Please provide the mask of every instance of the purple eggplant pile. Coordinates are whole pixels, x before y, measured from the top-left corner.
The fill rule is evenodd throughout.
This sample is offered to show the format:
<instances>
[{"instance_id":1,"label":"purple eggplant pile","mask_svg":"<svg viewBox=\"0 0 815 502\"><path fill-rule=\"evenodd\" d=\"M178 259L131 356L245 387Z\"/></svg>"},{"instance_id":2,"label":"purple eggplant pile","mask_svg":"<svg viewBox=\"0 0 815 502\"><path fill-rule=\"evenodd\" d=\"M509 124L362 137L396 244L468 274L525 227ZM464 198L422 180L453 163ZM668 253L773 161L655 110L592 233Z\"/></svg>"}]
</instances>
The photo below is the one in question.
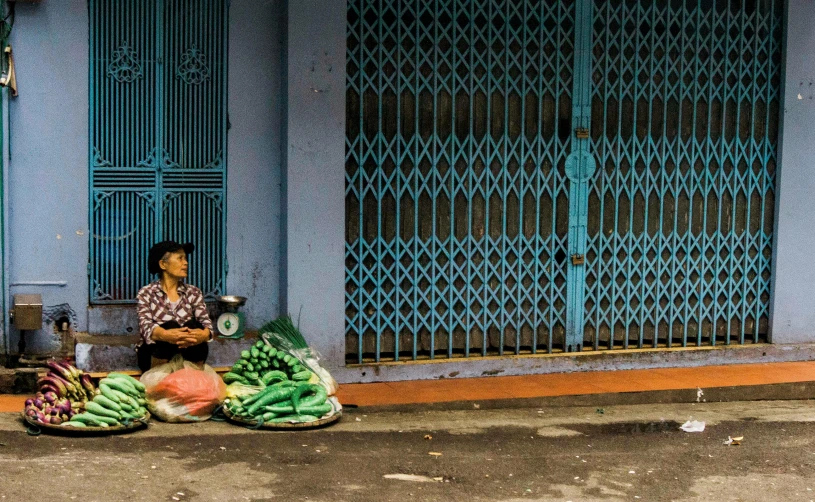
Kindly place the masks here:
<instances>
[{"instance_id":1,"label":"purple eggplant pile","mask_svg":"<svg viewBox=\"0 0 815 502\"><path fill-rule=\"evenodd\" d=\"M66 361L60 362L52 360L46 364L49 370L46 376L39 379L40 392L54 392L59 398L67 398L74 402L86 402L94 397L98 392L93 383L90 376L72 365Z\"/></svg>"},{"instance_id":2,"label":"purple eggplant pile","mask_svg":"<svg viewBox=\"0 0 815 502\"><path fill-rule=\"evenodd\" d=\"M69 420L79 411L73 409L71 401L67 398L60 398L52 391L44 392L39 392L32 398L27 399L25 403L25 412L26 416L43 424L59 425Z\"/></svg>"},{"instance_id":3,"label":"purple eggplant pile","mask_svg":"<svg viewBox=\"0 0 815 502\"><path fill-rule=\"evenodd\" d=\"M83 411L86 403L94 398L99 393L89 376L66 361L60 362L52 360L47 363L48 371L47 375L38 380L39 391L36 395L25 402L25 415L31 419L47 425L59 425L70 420L73 416Z\"/></svg>"}]
</instances>

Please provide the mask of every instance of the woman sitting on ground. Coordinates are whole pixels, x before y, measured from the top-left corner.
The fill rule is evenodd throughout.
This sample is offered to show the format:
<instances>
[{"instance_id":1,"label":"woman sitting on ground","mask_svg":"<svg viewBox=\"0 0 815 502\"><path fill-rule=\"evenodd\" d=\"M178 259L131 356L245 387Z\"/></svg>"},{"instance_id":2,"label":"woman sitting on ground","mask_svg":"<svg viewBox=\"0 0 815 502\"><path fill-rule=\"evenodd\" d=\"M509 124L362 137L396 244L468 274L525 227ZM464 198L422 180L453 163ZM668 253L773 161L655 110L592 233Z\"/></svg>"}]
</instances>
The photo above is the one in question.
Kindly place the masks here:
<instances>
[{"instance_id":1,"label":"woman sitting on ground","mask_svg":"<svg viewBox=\"0 0 815 502\"><path fill-rule=\"evenodd\" d=\"M194 249L194 244L188 243L183 245L172 241L164 241L155 245L150 249L148 257L148 271L159 276L157 280L142 288L137 295L138 307L139 328L142 339L137 349L139 367L143 372L160 364L166 363L177 354L181 354L184 359L203 367L208 355L208 342L212 340L213 325L209 317L201 290L183 281L187 277L188 265L187 257Z\"/></svg>"}]
</instances>

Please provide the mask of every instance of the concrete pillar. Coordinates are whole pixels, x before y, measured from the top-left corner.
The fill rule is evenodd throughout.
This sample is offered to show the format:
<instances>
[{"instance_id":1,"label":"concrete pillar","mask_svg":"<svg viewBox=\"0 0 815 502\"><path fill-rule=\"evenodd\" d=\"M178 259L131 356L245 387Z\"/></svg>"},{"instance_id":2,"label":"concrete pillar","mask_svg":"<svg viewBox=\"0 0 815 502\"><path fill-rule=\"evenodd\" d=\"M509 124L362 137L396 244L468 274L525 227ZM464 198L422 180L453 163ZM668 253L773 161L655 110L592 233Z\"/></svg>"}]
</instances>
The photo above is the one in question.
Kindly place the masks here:
<instances>
[{"instance_id":1,"label":"concrete pillar","mask_svg":"<svg viewBox=\"0 0 815 502\"><path fill-rule=\"evenodd\" d=\"M227 163L227 257L229 265L226 293L249 297L242 311L246 313L249 329L257 329L265 322L279 315L280 213L281 208L280 183L282 108L281 88L283 22L284 2L280 0L261 2L254 0L232 0L230 5L229 50L229 116L230 124Z\"/></svg>"},{"instance_id":2,"label":"concrete pillar","mask_svg":"<svg viewBox=\"0 0 815 502\"><path fill-rule=\"evenodd\" d=\"M288 0L287 11L285 62L283 174L284 195L283 222L282 310L290 313L311 345L321 352L329 369L344 366L344 204L346 9L346 0Z\"/></svg>"},{"instance_id":3,"label":"concrete pillar","mask_svg":"<svg viewBox=\"0 0 815 502\"><path fill-rule=\"evenodd\" d=\"M776 219L773 290L771 309L771 338L774 343L794 343L815 341L815 254L813 250L815 239L815 133L813 126L815 122L815 46L815 3L810 0L789 0L786 11L787 18L782 120L779 166L776 181Z\"/></svg>"}]
</instances>

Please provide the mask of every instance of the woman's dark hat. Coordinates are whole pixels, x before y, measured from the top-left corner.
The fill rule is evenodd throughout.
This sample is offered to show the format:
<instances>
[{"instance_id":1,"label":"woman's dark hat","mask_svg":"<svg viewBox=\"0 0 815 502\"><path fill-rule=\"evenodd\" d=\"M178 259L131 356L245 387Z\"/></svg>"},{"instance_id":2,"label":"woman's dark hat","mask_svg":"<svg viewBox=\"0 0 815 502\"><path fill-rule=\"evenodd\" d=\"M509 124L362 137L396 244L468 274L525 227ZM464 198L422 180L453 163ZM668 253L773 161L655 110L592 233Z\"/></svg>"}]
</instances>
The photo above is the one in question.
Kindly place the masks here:
<instances>
[{"instance_id":1,"label":"woman's dark hat","mask_svg":"<svg viewBox=\"0 0 815 502\"><path fill-rule=\"evenodd\" d=\"M194 244L190 243L180 244L174 241L168 241L159 242L150 248L148 256L148 271L152 274L157 274L161 272L161 269L159 263L165 254L184 250L188 255L195 250Z\"/></svg>"}]
</instances>

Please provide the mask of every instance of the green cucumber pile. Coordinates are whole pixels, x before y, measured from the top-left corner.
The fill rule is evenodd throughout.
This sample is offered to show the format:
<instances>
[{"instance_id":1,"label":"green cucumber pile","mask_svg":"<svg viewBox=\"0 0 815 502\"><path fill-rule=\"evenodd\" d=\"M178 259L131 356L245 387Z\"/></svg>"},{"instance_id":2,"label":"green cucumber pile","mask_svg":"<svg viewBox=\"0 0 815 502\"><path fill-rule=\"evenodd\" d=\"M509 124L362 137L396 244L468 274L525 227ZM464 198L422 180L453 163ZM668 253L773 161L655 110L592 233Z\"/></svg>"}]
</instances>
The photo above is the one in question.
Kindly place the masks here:
<instances>
[{"instance_id":1,"label":"green cucumber pile","mask_svg":"<svg viewBox=\"0 0 815 502\"><path fill-rule=\"evenodd\" d=\"M92 427L112 427L125 425L135 420L142 419L147 415L144 385L130 376L119 373L111 373L105 378L100 380L97 394L84 405L84 412L73 415L70 420L61 424L64 427L75 427L79 428Z\"/></svg>"},{"instance_id":2,"label":"green cucumber pile","mask_svg":"<svg viewBox=\"0 0 815 502\"><path fill-rule=\"evenodd\" d=\"M223 380L227 385L237 382L247 385L266 387L283 379L302 382L310 381L314 375L311 371L304 367L297 358L264 342L260 339L251 349L242 351L240 360L235 363L229 372L223 375Z\"/></svg>"},{"instance_id":3,"label":"green cucumber pile","mask_svg":"<svg viewBox=\"0 0 815 502\"><path fill-rule=\"evenodd\" d=\"M325 389L322 385L309 383L297 382L286 379L272 384L260 391L248 396L228 398L224 404L230 414L247 421L267 423L277 423L290 422L303 423L316 421L333 410Z\"/></svg>"},{"instance_id":4,"label":"green cucumber pile","mask_svg":"<svg viewBox=\"0 0 815 502\"><path fill-rule=\"evenodd\" d=\"M319 383L319 378L311 371L303 366L298 358L259 339L255 345L241 353L241 359L222 377L229 386L246 386L243 392L230 393L230 387L224 406L228 413L245 421L264 423L302 423L313 422L334 411L334 407L330 401L325 387Z\"/></svg>"}]
</instances>

